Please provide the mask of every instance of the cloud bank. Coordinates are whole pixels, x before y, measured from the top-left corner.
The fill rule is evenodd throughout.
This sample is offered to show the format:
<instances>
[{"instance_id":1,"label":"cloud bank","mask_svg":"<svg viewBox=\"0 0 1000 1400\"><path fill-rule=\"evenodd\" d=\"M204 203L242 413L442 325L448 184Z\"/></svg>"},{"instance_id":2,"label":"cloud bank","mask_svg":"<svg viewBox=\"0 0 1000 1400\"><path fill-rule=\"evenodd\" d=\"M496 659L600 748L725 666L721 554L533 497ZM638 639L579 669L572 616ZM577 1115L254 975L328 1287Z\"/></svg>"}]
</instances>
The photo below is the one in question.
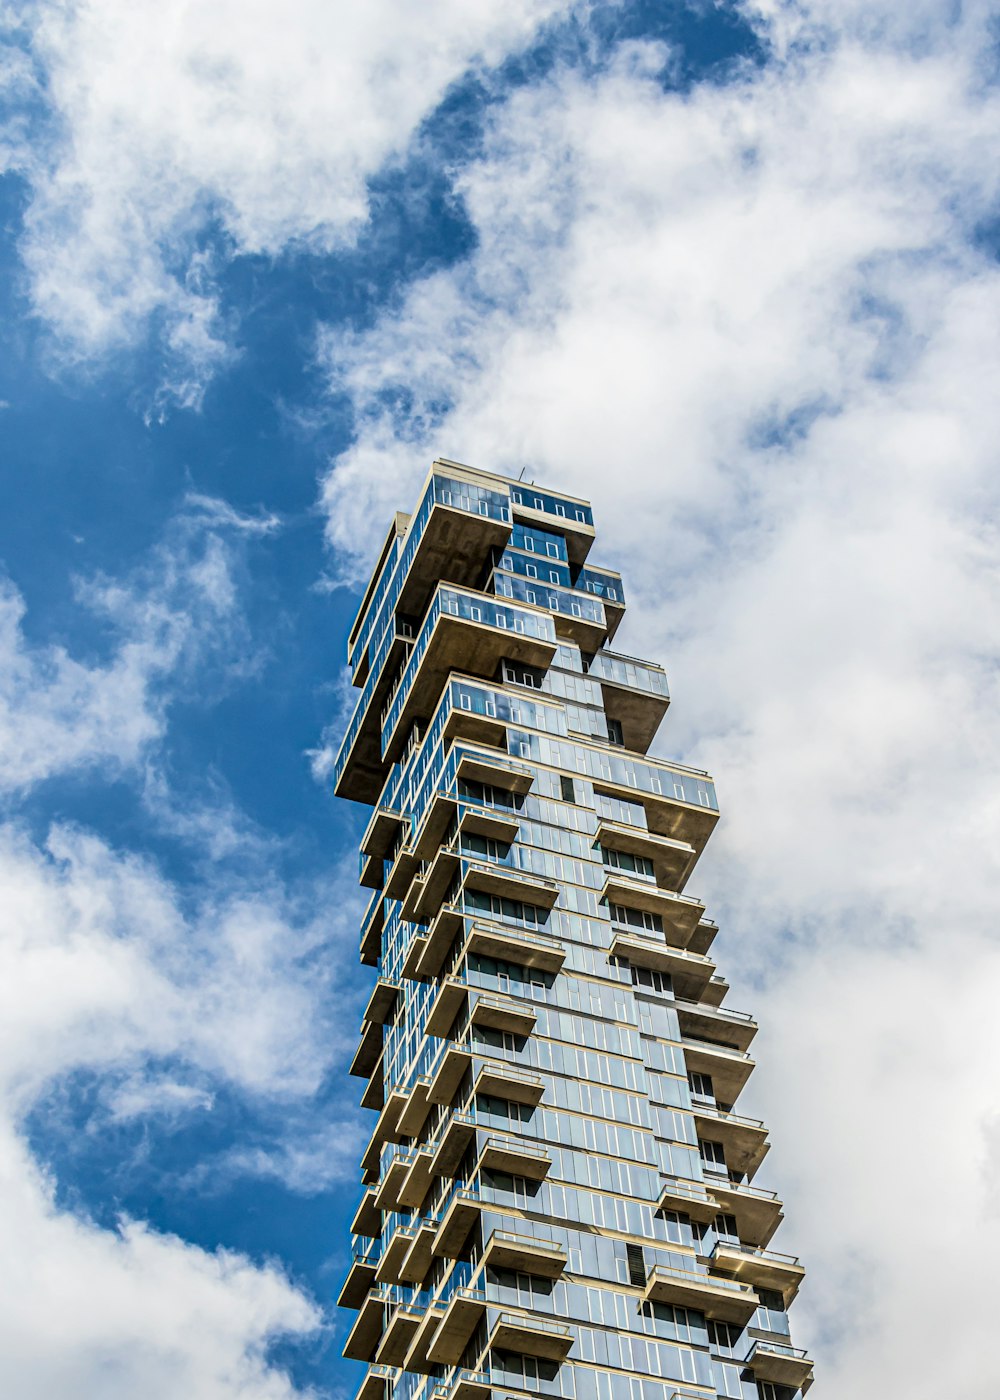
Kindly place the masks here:
<instances>
[{"instance_id":1,"label":"cloud bank","mask_svg":"<svg viewBox=\"0 0 1000 1400\"><path fill-rule=\"evenodd\" d=\"M485 152L460 177L479 245L467 262L419 282L370 331L349 338L331 326L319 348L333 388L355 404L357 437L324 480L329 539L346 577L437 454L562 485L593 498L606 560L623 569L633 609L621 646L666 659L676 700L663 745L718 774L725 819L697 884L721 922L720 953L741 1001L760 1012L762 1062L749 1099L775 1127L771 1176L789 1199L783 1249L800 1249L812 1273L797 1309L799 1338L816 1353L821 1389L858 1398L980 1396L992 1383L984 1347L996 1219L998 1052L989 1009L998 989L998 646L1000 271L988 236L999 203L993 39L985 7L772 5L754 7L769 60L724 84L669 91L670 54L652 45L628 46L596 81L568 71L514 96L495 117ZM945 1309L948 1347L923 1346L918 1321ZM968 1309L942 1300L942 1280L961 1275Z\"/></svg>"}]
</instances>

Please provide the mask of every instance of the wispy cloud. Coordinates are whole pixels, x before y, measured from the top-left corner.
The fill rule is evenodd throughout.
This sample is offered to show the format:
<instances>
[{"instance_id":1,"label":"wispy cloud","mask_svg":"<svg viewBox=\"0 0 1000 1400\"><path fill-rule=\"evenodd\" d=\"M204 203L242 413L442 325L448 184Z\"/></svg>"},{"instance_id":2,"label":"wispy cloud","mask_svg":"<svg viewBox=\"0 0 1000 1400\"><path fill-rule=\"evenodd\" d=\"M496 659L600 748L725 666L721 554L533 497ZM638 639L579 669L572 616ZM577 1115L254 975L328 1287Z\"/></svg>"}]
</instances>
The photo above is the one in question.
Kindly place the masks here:
<instances>
[{"instance_id":1,"label":"wispy cloud","mask_svg":"<svg viewBox=\"0 0 1000 1400\"><path fill-rule=\"evenodd\" d=\"M0 580L0 793L17 793L46 778L89 769L123 772L141 765L164 734L169 704L181 693L190 698L190 679L197 670L199 692L204 700L263 663L265 652L249 645L239 585L242 541L276 528L272 518L240 515L223 503L193 496L168 524L162 541L129 573L120 577L98 576L77 579L76 596L87 616L83 645L36 642L25 631L26 605L13 580Z\"/></svg>"}]
</instances>

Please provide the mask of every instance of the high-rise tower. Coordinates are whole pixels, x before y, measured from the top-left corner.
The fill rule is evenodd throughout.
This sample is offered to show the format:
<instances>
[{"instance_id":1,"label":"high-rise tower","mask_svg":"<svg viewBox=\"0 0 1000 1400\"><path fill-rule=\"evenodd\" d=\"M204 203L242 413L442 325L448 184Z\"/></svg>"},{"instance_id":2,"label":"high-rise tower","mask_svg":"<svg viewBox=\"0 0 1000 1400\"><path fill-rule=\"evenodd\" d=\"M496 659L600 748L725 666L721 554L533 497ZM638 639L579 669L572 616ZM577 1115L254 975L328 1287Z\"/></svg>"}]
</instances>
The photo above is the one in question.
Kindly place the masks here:
<instances>
[{"instance_id":1,"label":"high-rise tower","mask_svg":"<svg viewBox=\"0 0 1000 1400\"><path fill-rule=\"evenodd\" d=\"M358 1400L503 1400L503 1396L556 1395L576 1400L708 1400L716 1395L788 1400L810 1385L810 1360L790 1345L786 1314L804 1273L797 1260L768 1248L783 1213L774 1193L751 1184L768 1147L764 1125L733 1110L752 1068L753 1019L723 1006L727 986L710 955L717 928L685 885L719 815L708 774L646 755L669 702L663 669L607 649L625 610L620 575L587 562L595 531L589 504L442 460L434 463L414 515L395 515L348 640L348 659L361 692L335 766L336 794L374 807L361 843L361 883L374 891L361 929L360 958L377 972L351 1072L368 1080L361 1102L377 1115L362 1161L364 1192L354 1220L354 1258L339 1301L356 1313L343 1353L367 1364Z\"/></svg>"}]
</instances>

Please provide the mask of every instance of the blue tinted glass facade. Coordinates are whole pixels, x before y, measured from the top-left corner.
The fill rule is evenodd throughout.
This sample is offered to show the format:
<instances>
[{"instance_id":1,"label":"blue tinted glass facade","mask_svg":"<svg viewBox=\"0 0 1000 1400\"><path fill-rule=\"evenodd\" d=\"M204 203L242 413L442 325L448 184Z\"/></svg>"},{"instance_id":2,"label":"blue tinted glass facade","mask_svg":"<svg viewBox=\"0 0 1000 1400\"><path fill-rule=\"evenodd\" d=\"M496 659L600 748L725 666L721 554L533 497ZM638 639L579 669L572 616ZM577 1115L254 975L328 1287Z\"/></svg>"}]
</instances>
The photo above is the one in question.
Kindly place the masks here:
<instances>
[{"instance_id":1,"label":"blue tinted glass facade","mask_svg":"<svg viewBox=\"0 0 1000 1400\"><path fill-rule=\"evenodd\" d=\"M344 1354L359 1362L359 1400L488 1400L493 1396L545 1395L580 1400L659 1400L716 1395L791 1400L810 1385L811 1363L791 1342L786 1314L803 1276L799 1261L771 1248L782 1205L755 1177L769 1146L764 1126L736 1105L752 1068L753 1019L722 1004L728 987L714 963L715 925L687 884L719 814L712 777L647 753L670 701L665 675L656 664L616 654L607 643L625 605L621 578L589 561L594 521L588 504L444 462L434 467L413 516L399 516L352 636L350 659L360 696L334 769L337 794L372 807L361 850L361 881L372 890L359 945L374 982L353 1065L372 1119L342 1305L350 1311Z\"/></svg>"}]
</instances>

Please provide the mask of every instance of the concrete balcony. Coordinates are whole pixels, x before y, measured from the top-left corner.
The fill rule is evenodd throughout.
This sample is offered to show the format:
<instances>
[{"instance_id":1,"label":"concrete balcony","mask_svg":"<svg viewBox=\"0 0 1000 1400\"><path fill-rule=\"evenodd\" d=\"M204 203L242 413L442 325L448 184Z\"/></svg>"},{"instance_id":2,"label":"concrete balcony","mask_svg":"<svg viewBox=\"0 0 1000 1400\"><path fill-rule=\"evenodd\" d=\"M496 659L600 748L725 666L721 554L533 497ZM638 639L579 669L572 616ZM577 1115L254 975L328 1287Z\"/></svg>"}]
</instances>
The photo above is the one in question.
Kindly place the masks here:
<instances>
[{"instance_id":1,"label":"concrete balcony","mask_svg":"<svg viewBox=\"0 0 1000 1400\"><path fill-rule=\"evenodd\" d=\"M731 1104L735 1102L755 1067L755 1061L747 1054L728 1047L685 1037L683 1044L685 1060L688 1071L709 1076L712 1081L716 1099L721 1102Z\"/></svg>"},{"instance_id":2,"label":"concrete balcony","mask_svg":"<svg viewBox=\"0 0 1000 1400\"><path fill-rule=\"evenodd\" d=\"M384 1107L385 1100L384 1087L384 1051L376 1062L360 1101L360 1105L364 1108L378 1111Z\"/></svg>"},{"instance_id":3,"label":"concrete balcony","mask_svg":"<svg viewBox=\"0 0 1000 1400\"><path fill-rule=\"evenodd\" d=\"M552 1163L550 1155L546 1149L526 1139L502 1134L490 1134L483 1144L477 1164L475 1174L484 1168L535 1181L543 1180L547 1175Z\"/></svg>"},{"instance_id":4,"label":"concrete balcony","mask_svg":"<svg viewBox=\"0 0 1000 1400\"><path fill-rule=\"evenodd\" d=\"M640 790L627 783L604 777L595 779L595 788L608 795L644 804L647 829L655 834L667 836L690 845L700 855L719 818L718 810L709 804L694 800L684 795L700 776L667 764L657 764L663 789L659 793ZM654 760L647 758L642 761L650 765ZM712 783L705 775L705 784Z\"/></svg>"},{"instance_id":5,"label":"concrete balcony","mask_svg":"<svg viewBox=\"0 0 1000 1400\"><path fill-rule=\"evenodd\" d=\"M506 522L435 501L406 574L396 606L397 610L409 614L419 612L437 581L443 579L462 584L472 584L478 579L483 563L493 548L503 548L509 538L510 526Z\"/></svg>"},{"instance_id":6,"label":"concrete balcony","mask_svg":"<svg viewBox=\"0 0 1000 1400\"><path fill-rule=\"evenodd\" d=\"M412 1151L396 1156L382 1176L376 1189L375 1205L382 1212L396 1211L399 1206L399 1192L407 1176L414 1155Z\"/></svg>"},{"instance_id":7,"label":"concrete balcony","mask_svg":"<svg viewBox=\"0 0 1000 1400\"><path fill-rule=\"evenodd\" d=\"M459 1015L465 1015L470 1000L469 1020L472 1025L503 1031L522 1037L530 1035L537 1021L536 1011L529 1005L510 997L478 991L459 978L448 978L443 983L434 1001L425 1027L427 1034L440 1037L447 1036Z\"/></svg>"},{"instance_id":8,"label":"concrete balcony","mask_svg":"<svg viewBox=\"0 0 1000 1400\"><path fill-rule=\"evenodd\" d=\"M428 1361L442 1365L454 1365L459 1361L486 1309L486 1298L482 1291L470 1289L458 1289L449 1299L443 1316L438 1324L427 1351Z\"/></svg>"},{"instance_id":9,"label":"concrete balcony","mask_svg":"<svg viewBox=\"0 0 1000 1400\"><path fill-rule=\"evenodd\" d=\"M400 1208L415 1209L421 1206L430 1188L433 1178L432 1164L434 1154L426 1148L415 1152L409 1163L406 1175L397 1193L397 1198Z\"/></svg>"},{"instance_id":10,"label":"concrete balcony","mask_svg":"<svg viewBox=\"0 0 1000 1400\"><path fill-rule=\"evenodd\" d=\"M400 1282L400 1268L412 1244L416 1232L413 1227L400 1226L396 1230L384 1250L376 1271L376 1282L381 1285L396 1284Z\"/></svg>"},{"instance_id":11,"label":"concrete balcony","mask_svg":"<svg viewBox=\"0 0 1000 1400\"><path fill-rule=\"evenodd\" d=\"M414 834L412 842L412 851L419 860L430 860L446 838L457 811L460 799L454 793L438 790L430 798L423 816Z\"/></svg>"},{"instance_id":12,"label":"concrete balcony","mask_svg":"<svg viewBox=\"0 0 1000 1400\"><path fill-rule=\"evenodd\" d=\"M576 644L585 652L595 652L607 640L609 629L606 614L598 618L589 618L585 616L577 616L560 608L552 613L556 634L560 640L566 639ZM601 612L605 613L602 605Z\"/></svg>"},{"instance_id":13,"label":"concrete balcony","mask_svg":"<svg viewBox=\"0 0 1000 1400\"><path fill-rule=\"evenodd\" d=\"M746 1359L746 1364L753 1373L755 1380L788 1387L793 1391L798 1390L804 1395L811 1386L813 1378L813 1362L804 1351L771 1340L756 1339Z\"/></svg>"},{"instance_id":14,"label":"concrete balcony","mask_svg":"<svg viewBox=\"0 0 1000 1400\"><path fill-rule=\"evenodd\" d=\"M503 1312L496 1319L491 1329L487 1344L487 1350L500 1349L559 1363L563 1361L571 1350L574 1340L574 1334L571 1328L565 1324L526 1314Z\"/></svg>"},{"instance_id":15,"label":"concrete balcony","mask_svg":"<svg viewBox=\"0 0 1000 1400\"><path fill-rule=\"evenodd\" d=\"M740 1238L751 1245L766 1247L783 1219L782 1202L775 1192L746 1183L706 1177L706 1188L717 1202L719 1211L733 1216L736 1220Z\"/></svg>"},{"instance_id":16,"label":"concrete balcony","mask_svg":"<svg viewBox=\"0 0 1000 1400\"><path fill-rule=\"evenodd\" d=\"M657 934L644 934L638 931L627 932L616 928L612 933L610 956L628 961L631 965L651 969L670 975L675 995L695 998L703 995L710 985L717 966L712 960L702 955L693 954L670 946L662 941L662 936Z\"/></svg>"},{"instance_id":17,"label":"concrete balcony","mask_svg":"<svg viewBox=\"0 0 1000 1400\"><path fill-rule=\"evenodd\" d=\"M406 655L413 643L397 623L395 635L387 638L388 649L381 652L376 673L366 679L338 753L334 769L334 790L337 796L367 803L376 803L382 791L385 775L385 768L381 752L381 711L404 665Z\"/></svg>"},{"instance_id":18,"label":"concrete balcony","mask_svg":"<svg viewBox=\"0 0 1000 1400\"><path fill-rule=\"evenodd\" d=\"M756 1293L749 1286L736 1282L729 1282L700 1273L672 1269L658 1264L649 1274L644 1300L685 1307L702 1312L710 1320L732 1323L742 1327L752 1318L759 1302Z\"/></svg>"},{"instance_id":19,"label":"concrete balcony","mask_svg":"<svg viewBox=\"0 0 1000 1400\"><path fill-rule=\"evenodd\" d=\"M474 835L495 841L501 845L510 845L516 840L520 829L520 823L516 816L507 809L466 804L463 800L458 826L459 836Z\"/></svg>"},{"instance_id":20,"label":"concrete balcony","mask_svg":"<svg viewBox=\"0 0 1000 1400\"><path fill-rule=\"evenodd\" d=\"M631 687L602 674L594 676L593 670L589 673L600 682L605 712L608 719L620 725L624 747L630 751L643 755L648 752L670 703L668 695ZM650 663L640 663L652 671Z\"/></svg>"},{"instance_id":21,"label":"concrete balcony","mask_svg":"<svg viewBox=\"0 0 1000 1400\"><path fill-rule=\"evenodd\" d=\"M474 1094L484 1094L531 1107L537 1106L544 1094L544 1080L538 1075L498 1061L488 1061L481 1064L474 1083Z\"/></svg>"},{"instance_id":22,"label":"concrete balcony","mask_svg":"<svg viewBox=\"0 0 1000 1400\"><path fill-rule=\"evenodd\" d=\"M705 905L699 900L664 889L652 883L614 871L607 875L599 899L609 905L616 905L656 915L662 920L665 940L680 949L687 947L705 911Z\"/></svg>"},{"instance_id":23,"label":"concrete balcony","mask_svg":"<svg viewBox=\"0 0 1000 1400\"><path fill-rule=\"evenodd\" d=\"M547 910L552 908L558 899L559 887L557 882L527 870L516 867L470 860L463 857L463 890L470 889L495 896L518 900Z\"/></svg>"},{"instance_id":24,"label":"concrete balcony","mask_svg":"<svg viewBox=\"0 0 1000 1400\"><path fill-rule=\"evenodd\" d=\"M372 1248L367 1254L355 1254L350 1268L337 1300L337 1306L351 1309L359 1309L376 1281L376 1272L379 1261L376 1248Z\"/></svg>"},{"instance_id":25,"label":"concrete balcony","mask_svg":"<svg viewBox=\"0 0 1000 1400\"><path fill-rule=\"evenodd\" d=\"M446 742L452 740L468 741L488 747L506 749L506 730L504 721L494 715L477 710L451 705L443 726L442 737ZM483 684L483 678L474 676L464 677L452 672L452 680L465 679L478 686Z\"/></svg>"},{"instance_id":26,"label":"concrete balcony","mask_svg":"<svg viewBox=\"0 0 1000 1400\"><path fill-rule=\"evenodd\" d=\"M531 1005L506 996L479 992L474 994L470 1018L472 1025L505 1032L520 1037L527 1037L532 1033L537 1021L537 1014Z\"/></svg>"},{"instance_id":27,"label":"concrete balcony","mask_svg":"<svg viewBox=\"0 0 1000 1400\"><path fill-rule=\"evenodd\" d=\"M485 1244L482 1255L482 1262L485 1267L510 1270L552 1280L560 1277L567 1263L567 1253L564 1246L537 1239L510 1231L501 1231L494 1229Z\"/></svg>"},{"instance_id":28,"label":"concrete balcony","mask_svg":"<svg viewBox=\"0 0 1000 1400\"><path fill-rule=\"evenodd\" d=\"M472 1056L470 1051L452 1044L444 1052L432 1077L428 1095L429 1103L447 1105L451 1104L466 1072L472 1067Z\"/></svg>"},{"instance_id":29,"label":"concrete balcony","mask_svg":"<svg viewBox=\"0 0 1000 1400\"><path fill-rule=\"evenodd\" d=\"M455 1175L468 1148L475 1136L475 1121L470 1114L457 1113L452 1115L441 1133L432 1157L431 1171L434 1175L451 1177Z\"/></svg>"},{"instance_id":30,"label":"concrete balcony","mask_svg":"<svg viewBox=\"0 0 1000 1400\"><path fill-rule=\"evenodd\" d=\"M426 1276L433 1261L433 1245L437 1230L437 1221L422 1223L417 1229L412 1243L400 1267L399 1277L403 1283L421 1283Z\"/></svg>"},{"instance_id":31,"label":"concrete balcony","mask_svg":"<svg viewBox=\"0 0 1000 1400\"><path fill-rule=\"evenodd\" d=\"M371 1365L356 1395L355 1400L388 1400L388 1396L398 1374L397 1369L392 1367L376 1365Z\"/></svg>"},{"instance_id":32,"label":"concrete balcony","mask_svg":"<svg viewBox=\"0 0 1000 1400\"><path fill-rule=\"evenodd\" d=\"M417 974L421 977L432 977L437 975L458 934L465 927L462 911L454 906L445 906L435 915L425 936L425 944L417 964Z\"/></svg>"},{"instance_id":33,"label":"concrete balcony","mask_svg":"<svg viewBox=\"0 0 1000 1400\"><path fill-rule=\"evenodd\" d=\"M401 1136L411 1138L418 1136L429 1114L431 1106L428 1096L431 1080L425 1076L417 1080L413 1086L399 1117L399 1132Z\"/></svg>"},{"instance_id":34,"label":"concrete balcony","mask_svg":"<svg viewBox=\"0 0 1000 1400\"><path fill-rule=\"evenodd\" d=\"M712 919L702 918L695 929L687 945L687 951L699 953L707 953L711 948L718 933L718 926Z\"/></svg>"},{"instance_id":35,"label":"concrete balcony","mask_svg":"<svg viewBox=\"0 0 1000 1400\"><path fill-rule=\"evenodd\" d=\"M657 1209L674 1211L685 1215L691 1220L703 1224L711 1224L720 1210L718 1203L707 1193L706 1184L682 1178L671 1178L664 1185L657 1203Z\"/></svg>"},{"instance_id":36,"label":"concrete balcony","mask_svg":"<svg viewBox=\"0 0 1000 1400\"><path fill-rule=\"evenodd\" d=\"M380 805L375 808L360 842L360 851L363 856L380 860L387 859L392 848L395 843L404 824L405 819L402 812Z\"/></svg>"},{"instance_id":37,"label":"concrete balcony","mask_svg":"<svg viewBox=\"0 0 1000 1400\"><path fill-rule=\"evenodd\" d=\"M363 1015L363 1020L383 1024L387 1023L393 1016L400 989L398 984L384 979L379 979L373 989Z\"/></svg>"},{"instance_id":38,"label":"concrete balcony","mask_svg":"<svg viewBox=\"0 0 1000 1400\"><path fill-rule=\"evenodd\" d=\"M797 1257L756 1248L724 1239L719 1239L710 1257L710 1268L749 1284L754 1288L775 1291L782 1295L786 1309L792 1304L806 1272Z\"/></svg>"},{"instance_id":39,"label":"concrete balcony","mask_svg":"<svg viewBox=\"0 0 1000 1400\"><path fill-rule=\"evenodd\" d=\"M421 859L430 861L439 848L457 815L457 830L461 835L474 834L508 845L516 839L520 827L516 816L507 808L482 806L449 793L439 792L432 798L413 843L413 852Z\"/></svg>"},{"instance_id":40,"label":"concrete balcony","mask_svg":"<svg viewBox=\"0 0 1000 1400\"><path fill-rule=\"evenodd\" d=\"M452 977L444 980L432 1004L425 1027L426 1034L437 1037L443 1037L447 1035L460 1011L465 1008L470 990L465 981Z\"/></svg>"},{"instance_id":41,"label":"concrete balcony","mask_svg":"<svg viewBox=\"0 0 1000 1400\"><path fill-rule=\"evenodd\" d=\"M472 1229L479 1219L482 1209L482 1202L468 1191L457 1191L443 1213L435 1237L433 1248L434 1255L455 1258L461 1254Z\"/></svg>"},{"instance_id":42,"label":"concrete balcony","mask_svg":"<svg viewBox=\"0 0 1000 1400\"><path fill-rule=\"evenodd\" d=\"M474 593L461 593L462 602L479 609L485 619L495 610L513 619L508 627L447 611L446 603L457 591L442 587L439 606L435 601L407 660L395 692L386 705L386 716L381 729L383 766L399 761L413 721L431 716L453 671L484 679L492 679L503 660L547 670L555 654L556 642L550 617L542 610ZM353 796L338 785L336 794Z\"/></svg>"},{"instance_id":43,"label":"concrete balcony","mask_svg":"<svg viewBox=\"0 0 1000 1400\"><path fill-rule=\"evenodd\" d=\"M398 1303L392 1310L375 1354L375 1361L382 1365L402 1366L405 1360L414 1334L426 1311L424 1307L406 1303Z\"/></svg>"},{"instance_id":44,"label":"concrete balcony","mask_svg":"<svg viewBox=\"0 0 1000 1400\"><path fill-rule=\"evenodd\" d=\"M746 1052L758 1030L757 1022L747 1013L709 1005L678 1001L676 1009L682 1035L731 1047L740 1052Z\"/></svg>"},{"instance_id":45,"label":"concrete balcony","mask_svg":"<svg viewBox=\"0 0 1000 1400\"><path fill-rule=\"evenodd\" d=\"M362 1023L359 1047L352 1061L349 1072L353 1076L369 1079L382 1055L383 1043L383 1028L381 1023L368 1021Z\"/></svg>"},{"instance_id":46,"label":"concrete balcony","mask_svg":"<svg viewBox=\"0 0 1000 1400\"><path fill-rule=\"evenodd\" d=\"M362 921L359 949L360 961L366 965L373 966L377 964L381 951L381 937L384 926L384 898L381 891L376 891L371 900Z\"/></svg>"},{"instance_id":47,"label":"concrete balcony","mask_svg":"<svg viewBox=\"0 0 1000 1400\"><path fill-rule=\"evenodd\" d=\"M555 974L561 969L566 957L565 947L557 941L544 935L505 925L477 921L469 932L462 955L471 953Z\"/></svg>"},{"instance_id":48,"label":"concrete balcony","mask_svg":"<svg viewBox=\"0 0 1000 1400\"><path fill-rule=\"evenodd\" d=\"M510 792L515 795L525 795L531 788L535 777L531 769L511 758L505 752L484 750L473 752L467 750L461 755L455 776Z\"/></svg>"},{"instance_id":49,"label":"concrete balcony","mask_svg":"<svg viewBox=\"0 0 1000 1400\"><path fill-rule=\"evenodd\" d=\"M413 880L403 901L402 917L407 922L427 921L433 918L439 911L451 885L460 869L460 857L456 847L450 846L439 850L420 878Z\"/></svg>"},{"instance_id":50,"label":"concrete balcony","mask_svg":"<svg viewBox=\"0 0 1000 1400\"><path fill-rule=\"evenodd\" d=\"M359 1309L358 1316L348 1335L341 1354L348 1359L370 1362L374 1356L383 1334L385 1308L388 1303L388 1296L385 1290L372 1289L367 1296Z\"/></svg>"},{"instance_id":51,"label":"concrete balcony","mask_svg":"<svg viewBox=\"0 0 1000 1400\"><path fill-rule=\"evenodd\" d=\"M353 1234L370 1238L377 1238L381 1235L382 1225L382 1218L381 1213L375 1206L375 1190L367 1190L362 1197L350 1227Z\"/></svg>"},{"instance_id":52,"label":"concrete balcony","mask_svg":"<svg viewBox=\"0 0 1000 1400\"><path fill-rule=\"evenodd\" d=\"M396 854L385 881L384 893L386 897L398 900L404 899L419 869L420 863L411 847L403 846Z\"/></svg>"},{"instance_id":53,"label":"concrete balcony","mask_svg":"<svg viewBox=\"0 0 1000 1400\"><path fill-rule=\"evenodd\" d=\"M647 858L653 863L657 884L666 889L680 891L691 873L697 858L694 848L688 843L613 821L601 817L596 834L597 843L604 848Z\"/></svg>"},{"instance_id":54,"label":"concrete balcony","mask_svg":"<svg viewBox=\"0 0 1000 1400\"><path fill-rule=\"evenodd\" d=\"M718 1142L723 1145L728 1169L751 1179L769 1149L766 1127L761 1121L695 1103L692 1110L699 1139Z\"/></svg>"},{"instance_id":55,"label":"concrete balcony","mask_svg":"<svg viewBox=\"0 0 1000 1400\"><path fill-rule=\"evenodd\" d=\"M386 1142L399 1140L398 1127L400 1116L407 1104L407 1095L398 1089L393 1089L389 1095L380 1113L362 1158L362 1167L364 1171L378 1170L380 1152L382 1147Z\"/></svg>"},{"instance_id":56,"label":"concrete balcony","mask_svg":"<svg viewBox=\"0 0 1000 1400\"><path fill-rule=\"evenodd\" d=\"M426 948L427 938L415 930L411 934L401 970L403 980L419 980L418 969L421 959Z\"/></svg>"},{"instance_id":57,"label":"concrete balcony","mask_svg":"<svg viewBox=\"0 0 1000 1400\"><path fill-rule=\"evenodd\" d=\"M711 979L708 985L702 993L701 1000L704 1004L715 1007L720 1007L730 989L730 985L727 979L720 975L716 974Z\"/></svg>"},{"instance_id":58,"label":"concrete balcony","mask_svg":"<svg viewBox=\"0 0 1000 1400\"><path fill-rule=\"evenodd\" d=\"M442 1395L441 1400L492 1400L493 1390L489 1373L485 1371L475 1371L463 1370L456 1376L451 1385ZM505 1386L503 1390L507 1392L509 1388Z\"/></svg>"},{"instance_id":59,"label":"concrete balcony","mask_svg":"<svg viewBox=\"0 0 1000 1400\"><path fill-rule=\"evenodd\" d=\"M429 1347L446 1312L445 1304L435 1302L427 1310L413 1334L404 1362L404 1371L420 1374L430 1374L434 1368L435 1362L429 1358Z\"/></svg>"}]
</instances>

